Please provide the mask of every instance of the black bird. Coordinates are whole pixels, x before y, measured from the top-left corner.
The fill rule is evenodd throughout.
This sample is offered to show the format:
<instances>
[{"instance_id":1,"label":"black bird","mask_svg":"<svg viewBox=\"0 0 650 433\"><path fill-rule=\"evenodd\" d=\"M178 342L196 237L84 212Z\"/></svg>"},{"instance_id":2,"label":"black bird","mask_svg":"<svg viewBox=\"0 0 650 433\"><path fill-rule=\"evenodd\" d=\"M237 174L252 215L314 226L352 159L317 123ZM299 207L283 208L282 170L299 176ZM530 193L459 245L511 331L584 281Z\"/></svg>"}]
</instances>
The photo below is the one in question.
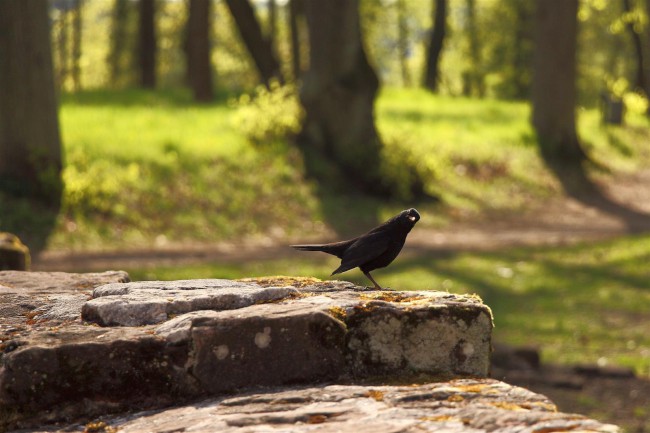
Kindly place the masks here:
<instances>
[{"instance_id":1,"label":"black bird","mask_svg":"<svg viewBox=\"0 0 650 433\"><path fill-rule=\"evenodd\" d=\"M420 218L420 215L415 208L402 211L401 213L363 235L349 240L325 244L305 245L291 245L296 249L306 251L319 251L334 255L341 259L341 264L331 275L338 274L357 267L371 280L377 290L383 290L370 274L370 271L387 266L399 255L408 234Z\"/></svg>"}]
</instances>

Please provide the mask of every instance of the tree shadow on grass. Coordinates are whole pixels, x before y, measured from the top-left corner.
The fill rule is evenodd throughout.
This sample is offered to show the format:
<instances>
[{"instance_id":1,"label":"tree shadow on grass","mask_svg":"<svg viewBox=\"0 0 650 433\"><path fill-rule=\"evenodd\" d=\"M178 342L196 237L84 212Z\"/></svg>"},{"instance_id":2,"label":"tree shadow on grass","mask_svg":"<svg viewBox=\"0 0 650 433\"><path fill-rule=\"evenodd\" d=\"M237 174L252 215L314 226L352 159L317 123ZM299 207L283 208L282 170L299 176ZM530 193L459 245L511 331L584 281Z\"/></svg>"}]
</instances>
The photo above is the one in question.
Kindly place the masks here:
<instances>
[{"instance_id":1,"label":"tree shadow on grass","mask_svg":"<svg viewBox=\"0 0 650 433\"><path fill-rule=\"evenodd\" d=\"M627 207L617 202L603 192L599 186L592 180L587 175L584 167L571 167L560 162L550 161L547 158L546 163L549 168L560 182L566 194L575 199L583 204L615 217L624 224L628 233L638 233L650 230L650 214Z\"/></svg>"}]
</instances>

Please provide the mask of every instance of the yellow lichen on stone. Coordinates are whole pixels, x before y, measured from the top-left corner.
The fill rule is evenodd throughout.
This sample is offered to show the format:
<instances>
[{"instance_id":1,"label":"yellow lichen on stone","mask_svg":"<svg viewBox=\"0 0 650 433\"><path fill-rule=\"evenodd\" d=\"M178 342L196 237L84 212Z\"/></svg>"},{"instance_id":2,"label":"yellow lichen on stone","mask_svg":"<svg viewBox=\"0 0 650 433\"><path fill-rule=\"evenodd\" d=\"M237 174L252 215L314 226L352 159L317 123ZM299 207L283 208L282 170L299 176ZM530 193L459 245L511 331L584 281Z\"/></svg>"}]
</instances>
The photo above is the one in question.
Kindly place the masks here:
<instances>
[{"instance_id":1,"label":"yellow lichen on stone","mask_svg":"<svg viewBox=\"0 0 650 433\"><path fill-rule=\"evenodd\" d=\"M335 318L343 322L344 322L347 317L347 313L346 310L339 306L333 306L328 309L330 315Z\"/></svg>"},{"instance_id":2,"label":"yellow lichen on stone","mask_svg":"<svg viewBox=\"0 0 650 433\"><path fill-rule=\"evenodd\" d=\"M383 302L402 303L425 299L429 300L425 296L419 295L407 295L403 293L398 292L394 292L382 291L384 292L360 293L360 299L369 301L374 300L385 301Z\"/></svg>"},{"instance_id":3,"label":"yellow lichen on stone","mask_svg":"<svg viewBox=\"0 0 650 433\"><path fill-rule=\"evenodd\" d=\"M377 401L383 401L384 397L384 393L382 391L376 390L369 390L366 395L367 395L367 397L371 398Z\"/></svg>"},{"instance_id":4,"label":"yellow lichen on stone","mask_svg":"<svg viewBox=\"0 0 650 433\"><path fill-rule=\"evenodd\" d=\"M279 275L277 276L270 276L250 278L246 278L237 280L243 282L252 282L264 287L276 287L289 286L298 288L302 288L307 286L316 284L322 282L322 280L311 277L305 277L285 276Z\"/></svg>"},{"instance_id":5,"label":"yellow lichen on stone","mask_svg":"<svg viewBox=\"0 0 650 433\"><path fill-rule=\"evenodd\" d=\"M486 388L490 388L488 384L473 384L471 385L460 385L453 387L456 389L461 392L475 393L479 393L483 392Z\"/></svg>"},{"instance_id":6,"label":"yellow lichen on stone","mask_svg":"<svg viewBox=\"0 0 650 433\"><path fill-rule=\"evenodd\" d=\"M518 404L505 402L493 402L491 403L487 403L495 407L506 410L511 411L520 411L529 410L531 409Z\"/></svg>"}]
</instances>

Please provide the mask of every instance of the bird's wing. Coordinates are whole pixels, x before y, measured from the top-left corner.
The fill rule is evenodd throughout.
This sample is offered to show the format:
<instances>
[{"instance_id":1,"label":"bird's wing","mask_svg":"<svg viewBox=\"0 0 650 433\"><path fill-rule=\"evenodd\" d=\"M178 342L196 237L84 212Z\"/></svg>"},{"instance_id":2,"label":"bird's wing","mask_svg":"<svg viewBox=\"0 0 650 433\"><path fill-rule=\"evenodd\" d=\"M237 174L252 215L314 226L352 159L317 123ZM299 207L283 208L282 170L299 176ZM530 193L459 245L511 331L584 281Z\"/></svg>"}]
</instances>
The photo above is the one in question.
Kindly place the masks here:
<instances>
[{"instance_id":1,"label":"bird's wing","mask_svg":"<svg viewBox=\"0 0 650 433\"><path fill-rule=\"evenodd\" d=\"M358 238L356 242L349 246L342 258L341 265L331 275L338 274L362 265L376 258L387 251L391 238L382 232L371 232Z\"/></svg>"}]
</instances>

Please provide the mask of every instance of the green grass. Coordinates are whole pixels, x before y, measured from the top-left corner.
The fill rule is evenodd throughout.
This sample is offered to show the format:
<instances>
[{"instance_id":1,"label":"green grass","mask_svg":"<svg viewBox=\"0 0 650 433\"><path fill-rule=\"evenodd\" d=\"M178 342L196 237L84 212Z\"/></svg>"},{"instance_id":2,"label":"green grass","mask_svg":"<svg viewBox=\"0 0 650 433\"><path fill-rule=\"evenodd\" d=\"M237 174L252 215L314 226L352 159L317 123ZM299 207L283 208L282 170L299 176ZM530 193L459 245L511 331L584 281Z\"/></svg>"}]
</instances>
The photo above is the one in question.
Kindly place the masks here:
<instances>
[{"instance_id":1,"label":"green grass","mask_svg":"<svg viewBox=\"0 0 650 433\"><path fill-rule=\"evenodd\" d=\"M583 362L630 366L640 374L650 377L650 315L650 267L650 235L623 238L613 241L585 244L568 247L518 248L500 252L425 254L410 254L408 249L387 269L375 271L374 276L385 287L409 290L440 290L458 293L477 293L492 309L495 319L495 340L516 345L532 345L541 347L544 361L567 363ZM177 268L131 269L130 274L135 279L235 278L271 275L315 276L326 280L337 265L337 259L321 254L304 253L304 257L262 261L233 265L210 264ZM370 284L359 271L351 271L339 277L364 285Z\"/></svg>"},{"instance_id":2,"label":"green grass","mask_svg":"<svg viewBox=\"0 0 650 433\"><path fill-rule=\"evenodd\" d=\"M96 91L63 96L60 117L67 164L64 173L66 188L64 203L54 232L47 241L50 249L115 249L158 245L161 240L174 243L223 241L245 237L305 237L322 235L327 225L341 232L358 222L378 222L405 204L385 203L363 197L337 197L305 178L300 152L278 138L267 118L280 119L286 129L296 128L285 113L296 111L290 100L270 97L267 104L253 109L232 103L227 95L222 95L213 104L193 105L189 94L183 90L158 91L128 90L116 92ZM558 183L545 169L537 153L529 121L529 106L524 103L435 96L418 89L384 89L377 101L377 125L386 144L386 159L406 153L429 175L427 189L443 200L430 224L441 225L458 215L491 211L516 211L559 191ZM581 111L581 127L595 156L615 169L633 169L650 160L645 144L650 138L646 121L635 117L632 126L604 128L598 125L596 111ZM6 229L20 232L20 217L0 221ZM271 145L250 142L249 137L271 137ZM336 208L344 205L353 211L342 213Z\"/></svg>"}]
</instances>

